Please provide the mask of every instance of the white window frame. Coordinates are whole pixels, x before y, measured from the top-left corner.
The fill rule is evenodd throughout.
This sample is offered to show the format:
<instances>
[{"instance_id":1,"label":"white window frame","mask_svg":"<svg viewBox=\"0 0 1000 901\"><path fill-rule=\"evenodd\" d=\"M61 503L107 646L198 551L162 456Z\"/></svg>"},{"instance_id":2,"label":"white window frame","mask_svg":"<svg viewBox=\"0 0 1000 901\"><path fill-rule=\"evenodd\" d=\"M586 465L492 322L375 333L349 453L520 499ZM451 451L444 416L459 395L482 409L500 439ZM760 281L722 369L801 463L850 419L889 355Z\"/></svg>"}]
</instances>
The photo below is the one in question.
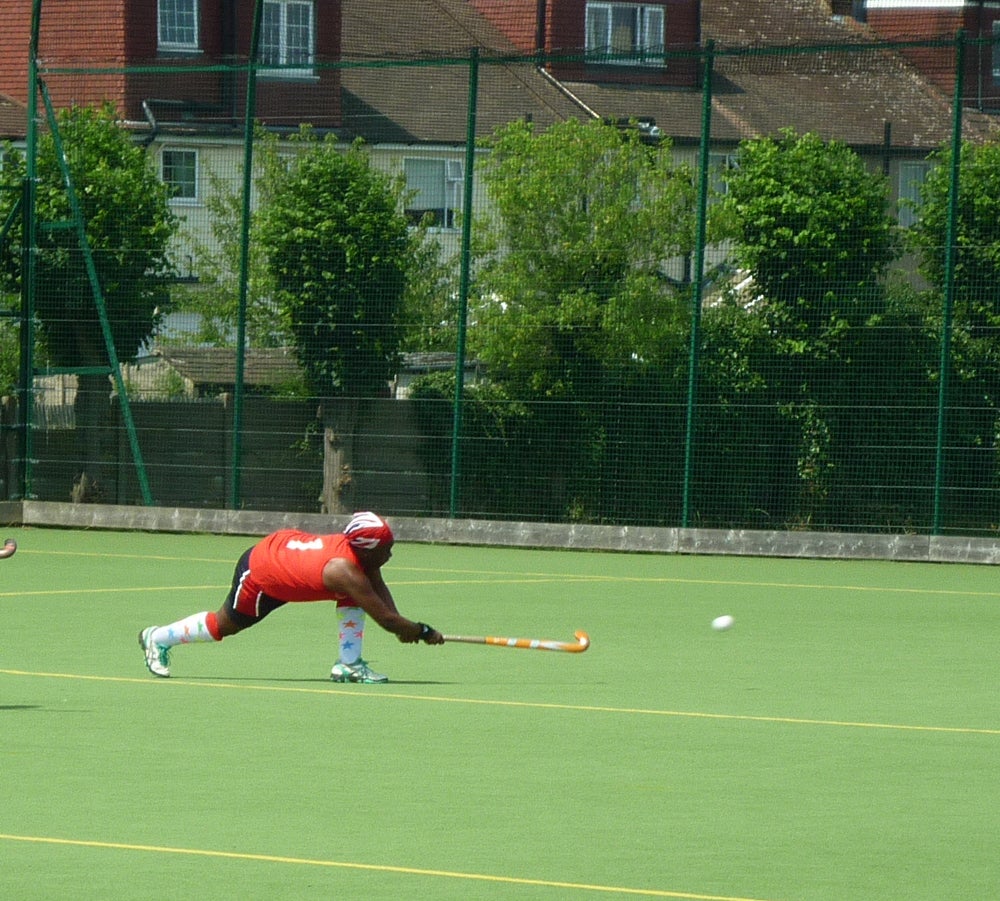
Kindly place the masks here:
<instances>
[{"instance_id":1,"label":"white window frame","mask_svg":"<svg viewBox=\"0 0 1000 901\"><path fill-rule=\"evenodd\" d=\"M200 15L199 0L158 0L157 23L158 48L162 50L175 51L185 51L198 50L200 46L199 21Z\"/></svg>"},{"instance_id":2,"label":"white window frame","mask_svg":"<svg viewBox=\"0 0 1000 901\"><path fill-rule=\"evenodd\" d=\"M911 228L917 221L920 215L919 211L922 204L921 187L934 166L932 162L919 160L913 161L903 161L899 163L898 184L898 196L899 202L897 206L899 225L905 228Z\"/></svg>"},{"instance_id":3,"label":"white window frame","mask_svg":"<svg viewBox=\"0 0 1000 901\"><path fill-rule=\"evenodd\" d=\"M309 78L314 76L316 29L315 21L316 13L313 0L265 0L259 53L261 62L266 65L291 66L290 68L279 68L261 72L262 76L272 78ZM306 32L305 43L292 41L294 30L304 28ZM307 22L294 21L298 16L304 16Z\"/></svg>"},{"instance_id":4,"label":"white window frame","mask_svg":"<svg viewBox=\"0 0 1000 901\"><path fill-rule=\"evenodd\" d=\"M586 2L585 48L588 53L605 54L612 58L603 61L614 65L665 65L665 35L666 31L665 10L662 5L612 2ZM615 48L615 21L623 15L633 16L630 48Z\"/></svg>"},{"instance_id":5,"label":"white window frame","mask_svg":"<svg viewBox=\"0 0 1000 901\"><path fill-rule=\"evenodd\" d=\"M406 215L412 225L417 225L427 212L434 212L437 220L432 227L435 231L453 231L459 228L459 216L462 210L463 188L463 163L459 160L434 157L408 157L403 160L404 176L406 180Z\"/></svg>"},{"instance_id":6,"label":"white window frame","mask_svg":"<svg viewBox=\"0 0 1000 901\"><path fill-rule=\"evenodd\" d=\"M200 203L201 196L200 187L200 159L198 149L166 146L160 149L160 177L164 184L173 187L190 185L193 193L173 193L170 198L171 204L184 205L196 205ZM179 154L190 155L190 160L193 164L193 176L191 180L180 182L170 176L167 158L169 154Z\"/></svg>"}]
</instances>

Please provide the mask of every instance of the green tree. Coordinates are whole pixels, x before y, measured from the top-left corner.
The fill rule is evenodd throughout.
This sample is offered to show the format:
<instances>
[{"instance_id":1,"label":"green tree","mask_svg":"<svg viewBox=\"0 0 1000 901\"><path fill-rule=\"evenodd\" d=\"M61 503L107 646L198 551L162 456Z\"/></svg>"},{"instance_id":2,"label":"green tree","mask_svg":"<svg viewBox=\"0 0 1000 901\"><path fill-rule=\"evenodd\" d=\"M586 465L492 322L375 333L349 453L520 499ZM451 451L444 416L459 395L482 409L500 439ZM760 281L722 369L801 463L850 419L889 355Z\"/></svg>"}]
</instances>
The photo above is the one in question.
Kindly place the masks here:
<instances>
[{"instance_id":1,"label":"green tree","mask_svg":"<svg viewBox=\"0 0 1000 901\"><path fill-rule=\"evenodd\" d=\"M751 392L764 414L756 425L738 418L732 423L740 442L768 449L767 489L750 502L767 514L800 524L812 523L823 510L839 470L851 469L844 461L858 423L865 415L854 406L865 382L885 388L887 346L877 349L872 340L886 321L885 279L888 266L899 254L898 228L888 209L888 182L882 174L868 171L860 157L844 144L786 130L778 136L743 141L738 149L736 166L727 172L725 199L713 210L713 232L732 241L734 262L751 276L750 286L706 316L706 334L722 344L707 356L715 368L708 381L729 401L739 392ZM796 485L791 493L775 488L781 485ZM757 440L747 437L757 428Z\"/></svg>"},{"instance_id":2,"label":"green tree","mask_svg":"<svg viewBox=\"0 0 1000 901\"><path fill-rule=\"evenodd\" d=\"M962 412L949 415L949 484L964 490L953 493L952 515L961 516L963 529L975 522L995 522L994 500L982 489L997 486L1000 475L1000 310L1000 139L981 144L962 143L958 182L958 201L954 216L953 302L953 326L949 355L952 378L949 406ZM927 325L930 334L941 335L946 287L946 254L950 204L951 151L945 148L931 157L937 162L922 186L922 203L911 235L920 257L920 271L932 286ZM953 505L962 499L963 510Z\"/></svg>"},{"instance_id":3,"label":"green tree","mask_svg":"<svg viewBox=\"0 0 1000 901\"><path fill-rule=\"evenodd\" d=\"M496 214L479 224L477 255L476 349L492 367L492 374L543 395L585 393L599 387L593 376L606 364L640 361L655 363L676 341L680 299L664 272L667 261L689 251L693 242L693 182L690 170L673 162L669 141L646 145L637 130L620 130L595 121L568 120L537 133L532 124L521 121L502 126L487 144L491 152L481 171Z\"/></svg>"},{"instance_id":4,"label":"green tree","mask_svg":"<svg viewBox=\"0 0 1000 901\"><path fill-rule=\"evenodd\" d=\"M18 385L20 350L20 336L17 318L19 305L12 301L8 302L0 294L0 322L0 396L13 396Z\"/></svg>"},{"instance_id":5,"label":"green tree","mask_svg":"<svg viewBox=\"0 0 1000 901\"><path fill-rule=\"evenodd\" d=\"M421 224L411 229L414 257L401 309L402 341L399 349L403 352L454 352L457 342L459 305L459 263L457 255L447 253L441 241L429 231L426 225Z\"/></svg>"},{"instance_id":6,"label":"green tree","mask_svg":"<svg viewBox=\"0 0 1000 901\"><path fill-rule=\"evenodd\" d=\"M175 293L175 309L197 314L199 340L211 345L232 347L238 326L242 251L242 230L238 227L243 215L242 189L234 186L234 180L208 171L205 206L208 213L211 241L201 241L189 235L197 272L197 282L189 288L181 287ZM268 269L265 248L252 238L259 216L251 211L249 254L246 287L246 334L248 346L257 348L292 346L292 336L286 313L275 301L273 279ZM260 131L257 137L260 155L269 158L277 154L275 137Z\"/></svg>"},{"instance_id":7,"label":"green tree","mask_svg":"<svg viewBox=\"0 0 1000 901\"><path fill-rule=\"evenodd\" d=\"M292 159L270 158L262 185L259 238L267 250L268 266L275 285L275 302L287 318L310 388L321 397L371 397L383 395L394 372L401 335L399 314L414 251L400 201L401 183L372 167L360 144L341 151L334 136L318 141L306 129L298 135L303 147Z\"/></svg>"},{"instance_id":8,"label":"green tree","mask_svg":"<svg viewBox=\"0 0 1000 901\"><path fill-rule=\"evenodd\" d=\"M11 231L12 221L7 223L7 217L13 205L21 195L21 186L12 179L4 177L3 167L0 163L0 210L6 209L8 213L0 213L0 395L12 395L17 387L20 351L19 330L17 319L20 303L18 287L19 271L20 233L15 241ZM14 151L10 142L0 142L0 159L14 160ZM10 168L14 169L15 163L10 162Z\"/></svg>"},{"instance_id":9,"label":"green tree","mask_svg":"<svg viewBox=\"0 0 1000 901\"><path fill-rule=\"evenodd\" d=\"M396 368L402 335L400 312L415 262L418 238L411 236L402 203L402 182L373 168L359 143L344 152L332 135L320 141L306 128L295 137L300 146L290 159L280 156L274 146L262 156L263 173L260 182L259 240L266 249L268 270L274 286L273 301L288 324L310 391L324 399L325 455L323 505L330 512L349 509L354 495L353 440L370 399L385 395Z\"/></svg>"},{"instance_id":10,"label":"green tree","mask_svg":"<svg viewBox=\"0 0 1000 901\"><path fill-rule=\"evenodd\" d=\"M90 247L116 353L120 360L132 359L169 306L168 282L173 273L167 249L178 225L169 207L169 189L160 180L146 153L119 124L115 109L109 104L102 107L70 107L57 113L57 127ZM76 229L61 226L73 217L53 134L47 131L39 137L35 216L39 225L36 264L35 307L51 362L57 366L78 368L109 365L109 354ZM76 414L84 466L93 466L101 455L99 417L107 412L108 376L79 375ZM3 168L4 184L18 183L25 175L24 159L15 155ZM0 205L9 202L9 193L0 191ZM7 261L19 271L19 260Z\"/></svg>"},{"instance_id":11,"label":"green tree","mask_svg":"<svg viewBox=\"0 0 1000 901\"><path fill-rule=\"evenodd\" d=\"M668 263L690 251L693 241L693 180L691 170L674 162L669 142L645 143L637 129L619 129L600 122L569 120L539 132L527 121L505 124L487 143L490 153L481 167L494 214L477 227L475 298L470 311L470 347L487 365L488 376L520 401L547 401L531 407L536 440L526 442L522 459L534 467L540 495L550 498L550 508L538 514L596 520L619 515L629 492L605 496L600 486L623 474L649 498L663 472L664 420L661 407L678 353L682 353L687 317L686 296L667 275ZM631 402L650 414L643 423L622 416L622 404ZM529 451L539 446L538 437L544 435L553 451L536 461Z\"/></svg>"},{"instance_id":12,"label":"green tree","mask_svg":"<svg viewBox=\"0 0 1000 901\"><path fill-rule=\"evenodd\" d=\"M898 230L888 210L888 182L882 174L868 171L860 157L840 141L825 142L813 133L799 136L786 128L779 137L745 140L739 147L736 166L726 174L727 195L719 211L724 233L735 241L735 263L753 275L754 291L767 300L764 311L785 351L820 360L835 354L847 329L863 323L880 308L885 269L900 253Z\"/></svg>"},{"instance_id":13,"label":"green tree","mask_svg":"<svg viewBox=\"0 0 1000 901\"><path fill-rule=\"evenodd\" d=\"M984 144L964 143L962 147L955 226L954 287L963 317L970 327L995 327L1000 313L1000 138ZM911 236L921 256L921 272L940 292L944 290L951 167L951 151L943 149L931 157L938 164L931 169L922 187L922 200Z\"/></svg>"},{"instance_id":14,"label":"green tree","mask_svg":"<svg viewBox=\"0 0 1000 901\"><path fill-rule=\"evenodd\" d=\"M231 346L237 327L241 261L241 230L233 225L241 221L243 203L241 189L234 186L234 180L209 171L205 205L209 214L210 241L199 241L195 235L189 236L197 263L198 284L187 290L180 288L176 293L175 308L198 314L200 320L199 339L212 345ZM402 351L453 350L456 330L455 276L455 260L446 258L439 242L421 224L410 229L413 254L400 315ZM290 319L291 310L278 303L273 275L264 242L250 239L246 315L247 342L250 347L291 347L294 343ZM264 195L280 190L272 184L287 177L287 161L278 136L259 128L255 138L257 161L256 189ZM260 214L252 211L250 231L253 237L262 222Z\"/></svg>"},{"instance_id":15,"label":"green tree","mask_svg":"<svg viewBox=\"0 0 1000 901\"><path fill-rule=\"evenodd\" d=\"M108 315L115 348L121 359L132 359L153 330L169 303L168 281L174 272L168 258L169 243L178 225L168 205L169 188L161 182L146 153L118 123L116 111L109 105L101 108L73 107L58 113L58 127ZM71 219L70 206L51 133L39 140L38 179L36 217L41 226L37 269L36 308L48 338L49 351L56 365L79 366L107 364L108 355L82 253L74 230L44 227Z\"/></svg>"}]
</instances>

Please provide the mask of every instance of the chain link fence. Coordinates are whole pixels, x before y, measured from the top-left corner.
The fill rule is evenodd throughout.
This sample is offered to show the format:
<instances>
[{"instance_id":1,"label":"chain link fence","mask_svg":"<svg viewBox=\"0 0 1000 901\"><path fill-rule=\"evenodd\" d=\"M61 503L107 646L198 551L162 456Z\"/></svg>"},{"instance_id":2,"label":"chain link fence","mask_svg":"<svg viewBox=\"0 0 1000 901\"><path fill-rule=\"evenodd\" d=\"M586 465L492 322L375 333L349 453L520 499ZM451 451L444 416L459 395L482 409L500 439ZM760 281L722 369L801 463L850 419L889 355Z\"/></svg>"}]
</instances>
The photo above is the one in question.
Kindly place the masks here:
<instances>
[{"instance_id":1,"label":"chain link fence","mask_svg":"<svg viewBox=\"0 0 1000 901\"><path fill-rule=\"evenodd\" d=\"M997 187L989 118L951 101L967 95L970 60L993 57L995 45L966 39L773 47L705 46L665 52L664 67L687 85L670 87L672 120L645 114L663 86L617 85L568 77L598 64L614 72L613 46L602 57L459 49L407 57L396 47L297 45L298 25L259 14L245 43L257 52L95 64L65 57L43 26L38 31L26 149L6 147L0 194L4 314L0 324L2 490L7 498L312 512L373 508L392 515L643 525L994 535L1000 523L997 407L1000 371ZM871 112L878 95L905 90L903 112L891 122ZM632 90L635 115L603 117L609 91ZM911 67L916 59L933 75L921 86Z\"/></svg>"}]
</instances>

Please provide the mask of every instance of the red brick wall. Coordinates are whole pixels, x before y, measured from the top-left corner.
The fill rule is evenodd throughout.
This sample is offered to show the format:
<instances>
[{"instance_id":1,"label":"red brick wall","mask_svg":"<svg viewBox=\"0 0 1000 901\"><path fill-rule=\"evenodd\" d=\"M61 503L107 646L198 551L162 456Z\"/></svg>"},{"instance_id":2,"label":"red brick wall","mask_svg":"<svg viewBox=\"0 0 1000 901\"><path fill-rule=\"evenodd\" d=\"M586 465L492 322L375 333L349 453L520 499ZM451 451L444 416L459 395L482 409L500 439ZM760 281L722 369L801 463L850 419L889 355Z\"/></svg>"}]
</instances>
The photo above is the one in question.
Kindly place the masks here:
<instances>
[{"instance_id":1,"label":"red brick wall","mask_svg":"<svg viewBox=\"0 0 1000 901\"><path fill-rule=\"evenodd\" d=\"M126 0L128 7L126 35L128 60L134 64L168 67L173 71L166 73L133 73L128 76L124 99L125 117L136 122L145 118L144 101L158 121L176 121L180 119L197 119L226 122L242 115L242 108L235 108L229 82L224 74L186 71L220 62L223 57L232 53L232 48L223 47L224 16L252 16L252 2L244 9L238 9L239 3L230 4L221 0L202 0L199 4L199 40L200 52L191 54L159 52L156 3L139 0Z\"/></svg>"},{"instance_id":2,"label":"red brick wall","mask_svg":"<svg viewBox=\"0 0 1000 901\"><path fill-rule=\"evenodd\" d=\"M521 50L527 54L536 50L538 26L538 0L469 0L472 6L498 28ZM545 0L543 9L545 34L544 49L553 55L581 53L585 46L585 28L586 0ZM652 4L665 6L666 42L669 47L689 49L700 41L700 0L651 0ZM581 67L565 69L566 64L555 64L563 71L573 73L571 77L587 78ZM614 80L642 80L634 71ZM668 83L675 83L673 78L668 77Z\"/></svg>"},{"instance_id":3,"label":"red brick wall","mask_svg":"<svg viewBox=\"0 0 1000 901\"><path fill-rule=\"evenodd\" d=\"M23 103L27 98L27 83L28 53L30 34L30 4L17 0L0 0L0 20L3 24L0 28L0 93L16 99Z\"/></svg>"},{"instance_id":4,"label":"red brick wall","mask_svg":"<svg viewBox=\"0 0 1000 901\"><path fill-rule=\"evenodd\" d=\"M94 0L85 4L48 1L42 3L40 24L39 55L49 67L121 66L127 63L125 49L125 8L121 0ZM124 95L124 77L120 75L100 75L74 75L45 77L55 107L93 104L110 101L121 107Z\"/></svg>"},{"instance_id":5,"label":"red brick wall","mask_svg":"<svg viewBox=\"0 0 1000 901\"><path fill-rule=\"evenodd\" d=\"M317 69L315 80L299 81L276 78L260 78L257 85L257 118L266 124L296 128L300 122L307 122L317 127L335 127L342 124L340 72L337 68ZM341 0L315 0L316 59L321 62L339 59L341 55L342 25ZM237 0L242 11L237 20L237 45L244 56L248 53L252 37L252 0ZM236 100L242 112L245 95L242 78L237 78Z\"/></svg>"},{"instance_id":6,"label":"red brick wall","mask_svg":"<svg viewBox=\"0 0 1000 901\"><path fill-rule=\"evenodd\" d=\"M536 51L537 18L538 0L470 0L471 5L482 15L488 19L513 42L519 50L528 53ZM559 5L559 0L546 0L546 6Z\"/></svg>"},{"instance_id":7,"label":"red brick wall","mask_svg":"<svg viewBox=\"0 0 1000 901\"><path fill-rule=\"evenodd\" d=\"M201 0L199 31L202 52L193 55L157 54L156 0L89 0L85 5L58 0L42 0L39 56L51 67L121 67L140 64L176 67L177 73L51 75L45 79L55 107L113 101L127 120L142 121L144 100L169 101L152 107L157 118L230 122L243 116L245 100L245 78L218 73L186 73L182 70L216 63L234 51L224 46L223 33L232 33L237 57L245 60L250 48L254 0ZM261 81L258 92L260 118L294 124L308 120L319 126L336 126L342 121L338 70L322 70L313 82ZM0 0L0 92L25 103L27 99L28 57L31 9L30 0ZM316 0L317 59L330 61L339 57L341 42L341 0Z\"/></svg>"},{"instance_id":8,"label":"red brick wall","mask_svg":"<svg viewBox=\"0 0 1000 901\"><path fill-rule=\"evenodd\" d=\"M993 20L1000 19L1000 9L984 8L981 12L977 7L968 5L963 9L869 9L866 17L867 23L879 36L888 40L931 40L954 37L963 28L968 38L991 37ZM991 47L985 46L981 49L967 46L965 57L964 90L965 101L973 105L983 102L988 106L1000 103L1000 85L993 84ZM938 47L917 47L904 49L902 53L920 72L949 96L955 92L954 68L955 52L952 43Z\"/></svg>"},{"instance_id":9,"label":"red brick wall","mask_svg":"<svg viewBox=\"0 0 1000 901\"><path fill-rule=\"evenodd\" d=\"M669 60L665 67L638 68L616 65L584 65L580 63L554 63L552 69L556 76L567 80L654 84L694 87L698 81L698 67L696 59L685 59ZM586 0L550 0L551 7L547 48L554 53L582 51L585 45ZM657 0L665 9L665 42L667 50L687 50L697 46L700 40L700 2L696 0Z\"/></svg>"},{"instance_id":10,"label":"red brick wall","mask_svg":"<svg viewBox=\"0 0 1000 901\"><path fill-rule=\"evenodd\" d=\"M40 25L39 55L48 66L121 65L124 61L124 26L122 4L117 0L91 0L85 5L51 1L42 5ZM0 91L23 102L27 101L28 58L30 43L31 3L24 0L0 0ZM46 80L54 105L60 107L71 103L88 104L110 99L120 103L123 84L121 76L54 76Z\"/></svg>"}]
</instances>

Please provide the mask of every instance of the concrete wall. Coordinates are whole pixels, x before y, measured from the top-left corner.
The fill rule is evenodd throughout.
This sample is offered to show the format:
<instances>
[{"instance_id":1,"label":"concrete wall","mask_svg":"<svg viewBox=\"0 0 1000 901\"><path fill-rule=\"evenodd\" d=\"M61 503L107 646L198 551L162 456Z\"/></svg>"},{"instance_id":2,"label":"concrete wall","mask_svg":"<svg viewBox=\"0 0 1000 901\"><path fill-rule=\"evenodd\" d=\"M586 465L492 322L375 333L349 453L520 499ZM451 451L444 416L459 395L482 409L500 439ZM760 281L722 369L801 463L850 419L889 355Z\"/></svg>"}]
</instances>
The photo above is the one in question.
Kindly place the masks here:
<instances>
[{"instance_id":1,"label":"concrete wall","mask_svg":"<svg viewBox=\"0 0 1000 901\"><path fill-rule=\"evenodd\" d=\"M1000 564L1000 540L919 535L899 535L599 526L425 518L393 517L391 522L398 540L407 542L679 554L720 554L812 558L875 559L920 562ZM0 503L0 523L10 526L21 525L97 529L259 535L284 527L297 527L318 532L331 531L344 524L344 518L310 514L24 501Z\"/></svg>"}]
</instances>

